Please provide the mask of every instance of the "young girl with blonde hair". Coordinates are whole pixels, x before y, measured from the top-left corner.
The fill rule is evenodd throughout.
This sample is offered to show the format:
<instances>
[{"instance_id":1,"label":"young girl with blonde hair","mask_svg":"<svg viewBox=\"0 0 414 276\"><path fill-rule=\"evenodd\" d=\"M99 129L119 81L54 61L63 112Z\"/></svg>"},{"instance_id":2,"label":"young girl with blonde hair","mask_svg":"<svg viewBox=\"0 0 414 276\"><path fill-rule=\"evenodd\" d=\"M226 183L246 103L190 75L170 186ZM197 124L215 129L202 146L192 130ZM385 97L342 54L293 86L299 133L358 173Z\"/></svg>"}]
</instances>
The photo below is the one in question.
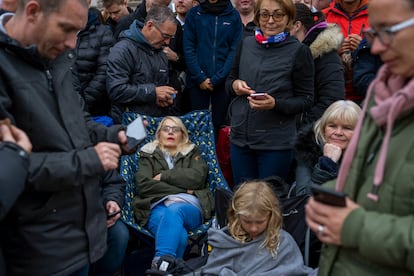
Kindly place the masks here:
<instances>
[{"instance_id":1,"label":"young girl with blonde hair","mask_svg":"<svg viewBox=\"0 0 414 276\"><path fill-rule=\"evenodd\" d=\"M202 269L201 275L307 275L313 271L304 265L302 256L294 239L282 227L283 220L278 199L269 185L262 181L250 181L244 183L238 188L233 197L228 212L228 225L222 229L210 229L208 233L209 243L213 248L206 265Z\"/></svg>"}]
</instances>

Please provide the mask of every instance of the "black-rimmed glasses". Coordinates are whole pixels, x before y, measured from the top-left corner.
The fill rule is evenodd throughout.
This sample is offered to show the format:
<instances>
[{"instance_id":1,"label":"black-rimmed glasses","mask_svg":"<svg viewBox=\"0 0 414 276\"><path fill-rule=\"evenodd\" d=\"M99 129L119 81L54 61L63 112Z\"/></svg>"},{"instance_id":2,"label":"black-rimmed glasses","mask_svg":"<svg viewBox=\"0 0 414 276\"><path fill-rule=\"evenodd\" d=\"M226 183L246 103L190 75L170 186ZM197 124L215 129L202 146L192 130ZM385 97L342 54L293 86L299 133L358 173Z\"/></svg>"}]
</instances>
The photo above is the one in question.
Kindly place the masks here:
<instances>
[{"instance_id":1,"label":"black-rimmed glasses","mask_svg":"<svg viewBox=\"0 0 414 276\"><path fill-rule=\"evenodd\" d=\"M364 31L364 35L368 43L372 45L374 41L375 38L378 38L382 44L386 46L390 46L392 43L395 34L400 31L411 26L414 26L414 18L412 18L407 20L390 27L388 27L382 28L377 31L373 30L375 29L370 28Z\"/></svg>"},{"instance_id":2,"label":"black-rimmed glasses","mask_svg":"<svg viewBox=\"0 0 414 276\"><path fill-rule=\"evenodd\" d=\"M153 26L159 31L162 37L162 38L166 40L167 39L174 39L175 36L173 35L167 34L163 32L162 31L158 26L154 24Z\"/></svg>"},{"instance_id":3,"label":"black-rimmed glasses","mask_svg":"<svg viewBox=\"0 0 414 276\"><path fill-rule=\"evenodd\" d=\"M266 12L260 12L259 15L261 20L268 21L272 16L272 19L276 22L282 21L284 17L287 14L280 12L275 12L271 14L272 13Z\"/></svg>"}]
</instances>

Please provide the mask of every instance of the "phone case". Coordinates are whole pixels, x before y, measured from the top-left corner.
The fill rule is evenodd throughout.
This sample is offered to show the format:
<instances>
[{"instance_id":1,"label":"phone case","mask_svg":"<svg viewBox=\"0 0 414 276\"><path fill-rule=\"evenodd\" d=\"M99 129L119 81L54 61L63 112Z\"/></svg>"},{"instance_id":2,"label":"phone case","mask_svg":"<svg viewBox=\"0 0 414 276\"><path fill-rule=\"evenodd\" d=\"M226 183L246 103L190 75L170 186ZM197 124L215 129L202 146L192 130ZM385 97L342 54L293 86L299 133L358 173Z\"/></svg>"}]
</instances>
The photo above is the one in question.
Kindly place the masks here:
<instances>
[{"instance_id":1,"label":"phone case","mask_svg":"<svg viewBox=\"0 0 414 276\"><path fill-rule=\"evenodd\" d=\"M147 136L147 134L146 129L140 116L139 115L136 119L127 126L126 134L128 142L128 147L131 149L135 147L143 142Z\"/></svg>"},{"instance_id":2,"label":"phone case","mask_svg":"<svg viewBox=\"0 0 414 276\"><path fill-rule=\"evenodd\" d=\"M334 190L330 190L318 185L314 184L312 184L311 189L313 196L315 200L332 206L343 207L347 206L346 205L346 199L345 201L346 196L344 193L335 191Z\"/></svg>"}]
</instances>

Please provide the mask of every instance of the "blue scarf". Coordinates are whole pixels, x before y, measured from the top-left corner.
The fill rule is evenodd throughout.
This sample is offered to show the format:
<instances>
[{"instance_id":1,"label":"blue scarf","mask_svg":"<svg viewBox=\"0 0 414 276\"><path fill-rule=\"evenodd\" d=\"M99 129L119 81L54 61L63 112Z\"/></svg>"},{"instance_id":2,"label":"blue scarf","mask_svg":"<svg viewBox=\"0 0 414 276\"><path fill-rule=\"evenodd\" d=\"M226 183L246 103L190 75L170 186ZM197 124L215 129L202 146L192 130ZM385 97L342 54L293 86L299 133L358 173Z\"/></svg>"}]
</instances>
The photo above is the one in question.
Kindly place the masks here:
<instances>
[{"instance_id":1,"label":"blue scarf","mask_svg":"<svg viewBox=\"0 0 414 276\"><path fill-rule=\"evenodd\" d=\"M267 37L264 36L262 31L258 28L255 31L255 36L256 40L259 44L278 43L283 41L289 36L289 32L282 32L273 36Z\"/></svg>"}]
</instances>

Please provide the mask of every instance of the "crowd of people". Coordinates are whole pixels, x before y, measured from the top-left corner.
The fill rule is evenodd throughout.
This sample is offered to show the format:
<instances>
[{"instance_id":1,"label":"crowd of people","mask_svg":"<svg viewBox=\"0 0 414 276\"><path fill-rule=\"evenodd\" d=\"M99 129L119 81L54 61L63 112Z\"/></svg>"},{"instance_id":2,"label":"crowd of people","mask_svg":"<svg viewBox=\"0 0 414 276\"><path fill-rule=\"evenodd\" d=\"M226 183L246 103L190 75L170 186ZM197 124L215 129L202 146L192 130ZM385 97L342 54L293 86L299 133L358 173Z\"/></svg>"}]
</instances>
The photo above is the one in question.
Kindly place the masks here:
<instances>
[{"instance_id":1,"label":"crowd of people","mask_svg":"<svg viewBox=\"0 0 414 276\"><path fill-rule=\"evenodd\" d=\"M102 0L103 9L99 10L86 0L0 0L0 275L113 275L121 269L130 241L130 228L120 220L125 197L125 182L119 174L120 155L139 152L139 169L136 175L137 196L132 200L136 221L155 237L155 253L146 273L150 275L168 275L184 256L189 232L214 216L213 196L207 182L208 167L179 117L193 110L211 109L215 135L224 126L230 126L229 144L234 190L227 213L227 225L221 229L211 228L207 235L211 250L206 264L196 272L201 275L413 275L414 241L413 159L414 147L410 133L414 130L411 119L414 114L414 39L414 0L245 0L144 0L133 11L126 0ZM284 230L280 200L266 179L276 176L293 186L292 195L310 195L306 208L306 223L319 242L318 267L307 266L294 239ZM165 118L158 125L154 141L134 148L129 148L121 114L127 111ZM345 206L330 206L311 196L311 185L320 185L346 195Z\"/></svg>"}]
</instances>

